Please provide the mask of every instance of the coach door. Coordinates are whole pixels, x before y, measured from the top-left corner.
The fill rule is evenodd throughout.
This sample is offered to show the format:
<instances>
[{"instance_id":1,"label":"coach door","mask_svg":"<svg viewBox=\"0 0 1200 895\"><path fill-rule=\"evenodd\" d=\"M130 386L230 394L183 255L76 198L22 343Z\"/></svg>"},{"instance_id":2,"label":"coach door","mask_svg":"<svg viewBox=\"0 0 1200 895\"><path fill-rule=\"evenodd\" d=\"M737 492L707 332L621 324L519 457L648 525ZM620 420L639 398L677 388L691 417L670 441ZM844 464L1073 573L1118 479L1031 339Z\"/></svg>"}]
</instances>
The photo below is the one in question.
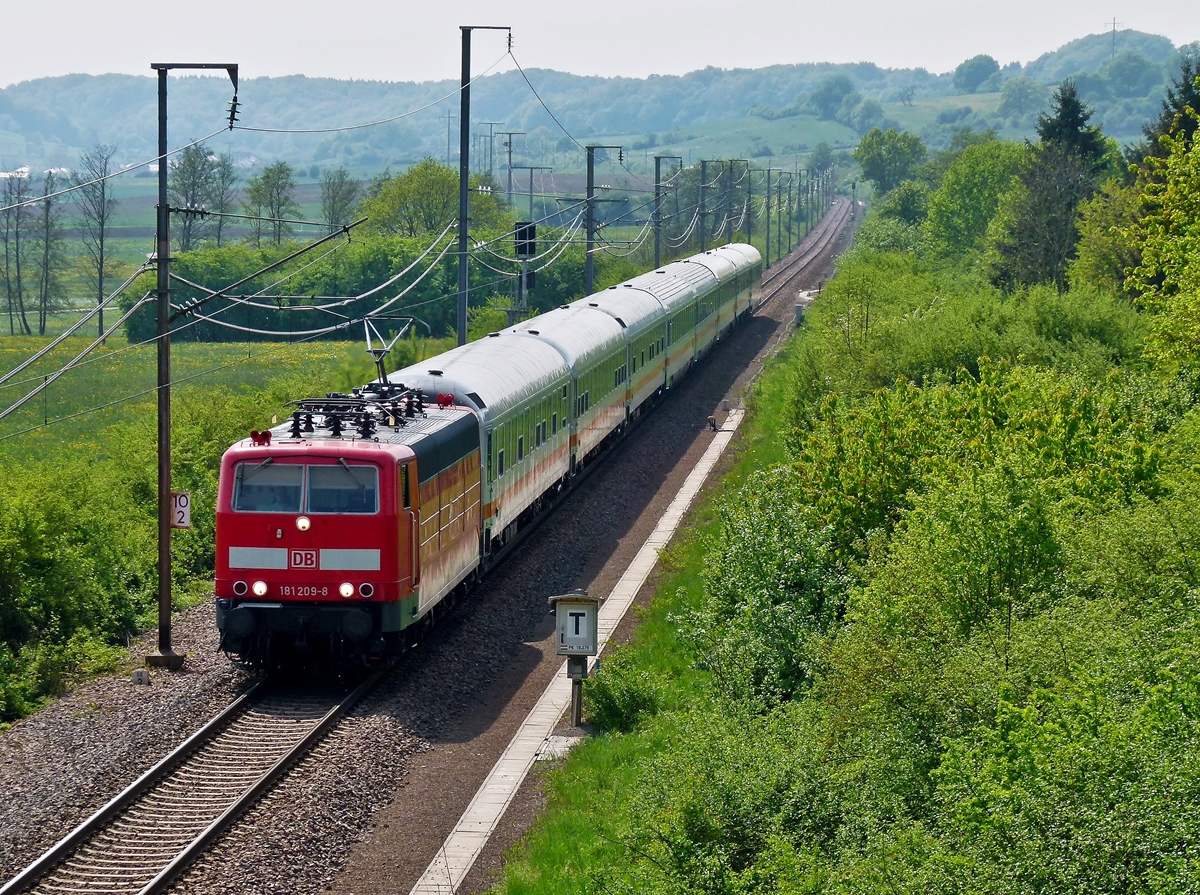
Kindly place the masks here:
<instances>
[{"instance_id":1,"label":"coach door","mask_svg":"<svg viewBox=\"0 0 1200 895\"><path fill-rule=\"evenodd\" d=\"M417 471L415 462L410 461L399 465L400 495L401 508L399 529L402 539L407 538L409 563L411 571L411 588L416 590L420 582L420 526L419 503L417 499ZM407 519L407 532L405 528L405 519Z\"/></svg>"}]
</instances>

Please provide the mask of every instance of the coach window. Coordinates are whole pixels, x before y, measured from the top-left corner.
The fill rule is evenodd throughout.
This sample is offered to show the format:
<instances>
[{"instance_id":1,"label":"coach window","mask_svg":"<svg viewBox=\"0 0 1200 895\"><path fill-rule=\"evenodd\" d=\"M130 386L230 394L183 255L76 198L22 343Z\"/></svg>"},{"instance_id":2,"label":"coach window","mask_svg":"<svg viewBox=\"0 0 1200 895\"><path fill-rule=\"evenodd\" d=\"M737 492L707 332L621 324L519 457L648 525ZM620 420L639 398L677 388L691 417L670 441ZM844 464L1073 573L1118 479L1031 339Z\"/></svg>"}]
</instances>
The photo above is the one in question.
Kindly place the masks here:
<instances>
[{"instance_id":1,"label":"coach window","mask_svg":"<svg viewBox=\"0 0 1200 895\"><path fill-rule=\"evenodd\" d=\"M519 435L517 441L517 461L522 462L524 458L524 435Z\"/></svg>"},{"instance_id":2,"label":"coach window","mask_svg":"<svg viewBox=\"0 0 1200 895\"><path fill-rule=\"evenodd\" d=\"M233 509L240 512L300 513L304 467L296 464L276 464L269 457L266 461L241 463L236 467Z\"/></svg>"},{"instance_id":3,"label":"coach window","mask_svg":"<svg viewBox=\"0 0 1200 895\"><path fill-rule=\"evenodd\" d=\"M498 451L497 464L498 476L502 477L505 472L505 452L503 448Z\"/></svg>"},{"instance_id":4,"label":"coach window","mask_svg":"<svg viewBox=\"0 0 1200 895\"><path fill-rule=\"evenodd\" d=\"M556 412L552 414L551 421L551 434L556 436L558 427L558 415Z\"/></svg>"},{"instance_id":5,"label":"coach window","mask_svg":"<svg viewBox=\"0 0 1200 895\"><path fill-rule=\"evenodd\" d=\"M489 432L487 435L487 473L488 481L494 480L493 470L494 472L493 441L493 433Z\"/></svg>"}]
</instances>

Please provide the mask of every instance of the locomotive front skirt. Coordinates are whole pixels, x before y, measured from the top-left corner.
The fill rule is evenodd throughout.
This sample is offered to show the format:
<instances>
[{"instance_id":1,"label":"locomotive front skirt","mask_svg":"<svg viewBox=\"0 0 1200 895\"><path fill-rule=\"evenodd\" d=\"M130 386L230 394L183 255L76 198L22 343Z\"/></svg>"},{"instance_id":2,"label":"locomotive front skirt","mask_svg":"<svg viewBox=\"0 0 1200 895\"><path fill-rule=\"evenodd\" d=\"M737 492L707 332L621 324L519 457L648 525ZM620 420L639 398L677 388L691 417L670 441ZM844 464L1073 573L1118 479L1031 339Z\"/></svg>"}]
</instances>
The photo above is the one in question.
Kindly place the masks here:
<instances>
[{"instance_id":1,"label":"locomotive front skirt","mask_svg":"<svg viewBox=\"0 0 1200 895\"><path fill-rule=\"evenodd\" d=\"M750 245L732 244L669 265L404 369L349 394L301 402L289 422L232 446L223 457L217 510L215 595L222 648L252 664L268 662L281 651L318 650L341 657L383 655L450 593L468 588L563 489L725 333L760 302L761 256Z\"/></svg>"}]
</instances>

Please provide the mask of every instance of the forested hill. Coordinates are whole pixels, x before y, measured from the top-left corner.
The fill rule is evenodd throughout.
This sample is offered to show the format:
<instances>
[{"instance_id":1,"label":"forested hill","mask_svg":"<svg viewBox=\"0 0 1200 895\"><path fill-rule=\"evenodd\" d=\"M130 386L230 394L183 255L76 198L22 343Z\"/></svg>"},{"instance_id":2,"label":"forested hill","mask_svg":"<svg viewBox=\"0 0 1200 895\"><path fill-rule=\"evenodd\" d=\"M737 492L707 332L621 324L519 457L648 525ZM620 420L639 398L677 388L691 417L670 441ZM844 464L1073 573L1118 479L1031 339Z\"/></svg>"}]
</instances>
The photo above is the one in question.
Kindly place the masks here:
<instances>
[{"instance_id":1,"label":"forested hill","mask_svg":"<svg viewBox=\"0 0 1200 895\"><path fill-rule=\"evenodd\" d=\"M1024 65L977 57L940 76L921 69L884 69L872 63L842 64L814 63L731 70L708 68L681 76L653 76L644 79L586 77L548 70L529 70L529 76L547 103L577 138L620 135L647 144L679 142L671 132L721 119L811 116L846 124L848 138L885 122L916 102L977 93L979 110L990 106L985 97L1024 77L1043 87L1070 76L1080 79L1081 95L1093 105L1108 133L1127 137L1154 111L1180 51L1167 38L1129 30L1108 34L1089 35ZM457 114L456 82L346 81L295 76L248 79L241 84L242 125L269 128L316 128L379 120L447 98L424 111L382 127L331 134L288 135L238 131L228 146L245 165L282 158L297 166L344 164L358 170L406 165L427 155L443 157L447 150L447 114ZM155 80L149 76L79 74L22 82L0 90L0 170L74 165L81 150L99 143L118 144L121 163L141 161L154 153L156 128ZM540 159L566 139L517 71L482 77L473 90L473 110L481 121L504 121L504 128L527 132L522 151ZM224 77L172 77L170 102L172 139L197 138L219 129L232 91ZM999 109L996 120L975 122L988 127L1016 123L1012 110ZM1034 99L1040 104L1049 93L1042 89ZM1015 113L1024 122L1029 110Z\"/></svg>"}]
</instances>

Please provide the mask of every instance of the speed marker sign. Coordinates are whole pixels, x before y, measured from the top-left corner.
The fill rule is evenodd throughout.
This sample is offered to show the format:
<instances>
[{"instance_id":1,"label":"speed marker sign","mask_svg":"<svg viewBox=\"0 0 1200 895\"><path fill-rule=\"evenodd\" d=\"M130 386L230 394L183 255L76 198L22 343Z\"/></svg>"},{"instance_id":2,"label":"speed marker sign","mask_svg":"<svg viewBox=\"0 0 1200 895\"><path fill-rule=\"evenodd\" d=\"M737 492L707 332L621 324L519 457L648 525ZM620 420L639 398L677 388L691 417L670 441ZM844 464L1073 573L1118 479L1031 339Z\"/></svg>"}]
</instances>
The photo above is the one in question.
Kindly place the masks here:
<instances>
[{"instance_id":1,"label":"speed marker sign","mask_svg":"<svg viewBox=\"0 0 1200 895\"><path fill-rule=\"evenodd\" d=\"M191 503L190 492L171 492L171 529L191 529Z\"/></svg>"}]
</instances>

